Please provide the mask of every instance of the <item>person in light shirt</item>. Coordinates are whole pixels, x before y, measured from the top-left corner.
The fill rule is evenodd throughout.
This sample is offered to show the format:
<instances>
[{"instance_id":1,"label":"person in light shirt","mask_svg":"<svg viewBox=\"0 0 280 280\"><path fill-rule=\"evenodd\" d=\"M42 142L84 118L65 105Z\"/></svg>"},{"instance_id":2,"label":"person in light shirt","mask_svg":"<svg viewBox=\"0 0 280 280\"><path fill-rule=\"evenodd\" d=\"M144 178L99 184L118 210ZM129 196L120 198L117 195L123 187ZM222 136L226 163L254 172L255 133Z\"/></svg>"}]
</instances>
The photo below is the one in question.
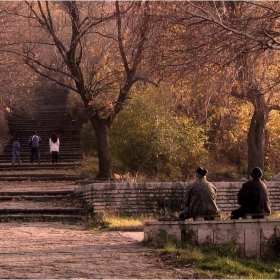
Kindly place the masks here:
<instances>
[{"instance_id":1,"label":"person in light shirt","mask_svg":"<svg viewBox=\"0 0 280 280\"><path fill-rule=\"evenodd\" d=\"M53 165L55 162L57 165L58 160L58 156L60 145L60 143L58 135L54 132L53 132L50 139L49 140L50 154L51 152L52 157L52 161Z\"/></svg>"}]
</instances>

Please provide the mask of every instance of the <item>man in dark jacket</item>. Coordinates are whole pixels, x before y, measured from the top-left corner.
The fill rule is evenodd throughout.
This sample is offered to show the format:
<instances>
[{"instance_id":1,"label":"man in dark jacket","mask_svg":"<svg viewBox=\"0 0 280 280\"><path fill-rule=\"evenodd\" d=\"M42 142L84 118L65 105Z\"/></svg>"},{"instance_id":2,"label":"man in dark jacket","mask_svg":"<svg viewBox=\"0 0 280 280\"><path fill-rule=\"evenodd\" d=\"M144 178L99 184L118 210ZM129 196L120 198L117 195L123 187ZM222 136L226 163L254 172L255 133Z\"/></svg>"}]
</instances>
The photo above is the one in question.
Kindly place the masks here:
<instances>
[{"instance_id":1,"label":"man in dark jacket","mask_svg":"<svg viewBox=\"0 0 280 280\"><path fill-rule=\"evenodd\" d=\"M211 216L216 215L220 212L216 204L216 194L217 190L215 186L211 183L206 180L206 175L208 171L204 168L198 167L196 171L196 178L194 182L187 186L187 190L184 202L182 206L182 210L179 214L179 219L185 219L197 217L204 217L204 219L214 219L207 216Z\"/></svg>"},{"instance_id":2,"label":"man in dark jacket","mask_svg":"<svg viewBox=\"0 0 280 280\"><path fill-rule=\"evenodd\" d=\"M39 164L40 164L40 157L39 150L39 146L41 142L41 138L38 136L36 131L35 130L33 134L29 139L28 144L31 149L31 156L30 160L33 165L34 158L34 156Z\"/></svg>"},{"instance_id":3,"label":"man in dark jacket","mask_svg":"<svg viewBox=\"0 0 280 280\"><path fill-rule=\"evenodd\" d=\"M241 207L237 209L232 211L231 215L231 219L238 219L246 215L246 214L271 213L271 207L269 199L269 195L267 187L265 183L260 179L263 175L262 170L258 167L256 167L251 170L250 176L252 177L252 180L245 182L242 186L238 193L238 203ZM259 216L256 216L256 218L263 218L263 214Z\"/></svg>"}]
</instances>

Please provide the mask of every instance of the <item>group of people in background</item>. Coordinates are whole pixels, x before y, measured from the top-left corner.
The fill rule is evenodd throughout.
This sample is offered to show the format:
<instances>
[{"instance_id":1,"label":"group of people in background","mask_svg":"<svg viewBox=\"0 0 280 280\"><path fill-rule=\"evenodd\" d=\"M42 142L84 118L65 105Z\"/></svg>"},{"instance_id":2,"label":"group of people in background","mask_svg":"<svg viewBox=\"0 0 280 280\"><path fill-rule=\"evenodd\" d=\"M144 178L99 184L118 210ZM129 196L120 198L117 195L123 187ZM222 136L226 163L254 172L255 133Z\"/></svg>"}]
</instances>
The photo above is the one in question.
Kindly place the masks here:
<instances>
[{"instance_id":1,"label":"group of people in background","mask_svg":"<svg viewBox=\"0 0 280 280\"><path fill-rule=\"evenodd\" d=\"M187 187L184 201L179 212L179 219L182 220L198 217L202 217L206 220L212 220L213 216L221 214L216 202L217 189L211 182L207 181L206 177L208 170L203 168L198 167L196 171L196 179L189 185ZM240 206L239 208L232 211L231 214L231 219L238 219L253 213L255 218L263 218L265 214L271 214L271 204L269 198L269 193L266 184L261 179L263 175L263 171L258 167L254 167L250 173L250 180L242 184L242 186L237 195L237 202Z\"/></svg>"},{"instance_id":2,"label":"group of people in background","mask_svg":"<svg viewBox=\"0 0 280 280\"><path fill-rule=\"evenodd\" d=\"M40 158L39 147L42 141L40 136L38 136L36 131L34 131L33 135L29 137L28 144L29 148L30 146L31 152L30 160L31 164L33 164L35 160L39 165L40 163ZM58 162L58 155L60 147L60 141L58 136L54 131L49 139L49 146L53 164ZM20 164L22 163L20 156L20 143L18 138L16 137L13 142L12 145L12 164L15 164L16 162Z\"/></svg>"}]
</instances>

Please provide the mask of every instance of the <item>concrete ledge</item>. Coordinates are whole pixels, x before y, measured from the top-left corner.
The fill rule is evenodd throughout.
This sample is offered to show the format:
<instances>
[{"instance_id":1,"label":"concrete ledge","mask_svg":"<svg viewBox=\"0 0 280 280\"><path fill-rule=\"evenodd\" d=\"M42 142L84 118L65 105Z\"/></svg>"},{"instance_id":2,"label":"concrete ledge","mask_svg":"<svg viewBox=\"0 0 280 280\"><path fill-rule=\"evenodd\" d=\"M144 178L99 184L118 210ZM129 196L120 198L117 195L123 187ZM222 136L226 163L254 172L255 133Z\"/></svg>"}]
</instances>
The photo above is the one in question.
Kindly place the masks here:
<instances>
[{"instance_id":1,"label":"concrete ledge","mask_svg":"<svg viewBox=\"0 0 280 280\"><path fill-rule=\"evenodd\" d=\"M183 221L150 221L144 223L144 241L151 241L156 238L160 234L165 233L167 237L171 237L183 242L193 242L197 244L210 243L220 245L234 242L236 245L240 255L248 257L261 257L267 259L273 259L280 256L280 219L253 219L227 220L193 221L189 220Z\"/></svg>"}]
</instances>

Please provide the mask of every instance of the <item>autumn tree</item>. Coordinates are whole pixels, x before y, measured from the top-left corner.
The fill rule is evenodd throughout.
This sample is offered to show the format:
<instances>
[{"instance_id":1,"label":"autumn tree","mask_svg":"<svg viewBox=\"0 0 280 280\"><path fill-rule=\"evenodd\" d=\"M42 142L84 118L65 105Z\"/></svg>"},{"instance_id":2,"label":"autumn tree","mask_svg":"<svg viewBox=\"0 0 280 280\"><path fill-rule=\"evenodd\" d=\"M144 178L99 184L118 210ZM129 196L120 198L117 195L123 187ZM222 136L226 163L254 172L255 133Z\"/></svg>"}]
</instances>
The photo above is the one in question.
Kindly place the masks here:
<instances>
[{"instance_id":1,"label":"autumn tree","mask_svg":"<svg viewBox=\"0 0 280 280\"><path fill-rule=\"evenodd\" d=\"M152 31L151 11L156 8L148 2L88 2L70 1L60 2L25 2L27 9L23 9L15 15L29 24L29 40L21 41L23 52L19 53L24 59L26 64L39 74L62 86L80 95L86 110L89 119L96 134L99 164L99 178L111 178L111 158L108 134L110 127L126 101L133 86L139 81L152 82L153 76L148 62L152 55L153 46L148 44Z\"/></svg>"},{"instance_id":2,"label":"autumn tree","mask_svg":"<svg viewBox=\"0 0 280 280\"><path fill-rule=\"evenodd\" d=\"M174 23L182 28L195 30L191 44L186 45L185 49L178 49L178 56L182 66L184 60L197 66L197 69L205 69L207 76L208 69L216 75L209 75L210 81L210 89L219 79L222 86L219 93L221 100L224 93L245 101L252 105L253 111L247 137L248 146L248 170L255 166L264 167L265 130L270 110L280 110L277 105L279 100L278 89L279 81L277 73L272 74L264 70L278 57L269 50L278 48L276 37L280 35L277 31L278 25L278 3L260 4L261 3L215 1L207 2L196 2L189 1L182 4L178 2L177 7L178 12L174 19ZM185 40L189 44L189 37L185 36ZM205 91L209 94L209 90L205 87ZM196 58L191 59L190 54ZM183 35L180 41L184 40Z\"/></svg>"}]
</instances>

